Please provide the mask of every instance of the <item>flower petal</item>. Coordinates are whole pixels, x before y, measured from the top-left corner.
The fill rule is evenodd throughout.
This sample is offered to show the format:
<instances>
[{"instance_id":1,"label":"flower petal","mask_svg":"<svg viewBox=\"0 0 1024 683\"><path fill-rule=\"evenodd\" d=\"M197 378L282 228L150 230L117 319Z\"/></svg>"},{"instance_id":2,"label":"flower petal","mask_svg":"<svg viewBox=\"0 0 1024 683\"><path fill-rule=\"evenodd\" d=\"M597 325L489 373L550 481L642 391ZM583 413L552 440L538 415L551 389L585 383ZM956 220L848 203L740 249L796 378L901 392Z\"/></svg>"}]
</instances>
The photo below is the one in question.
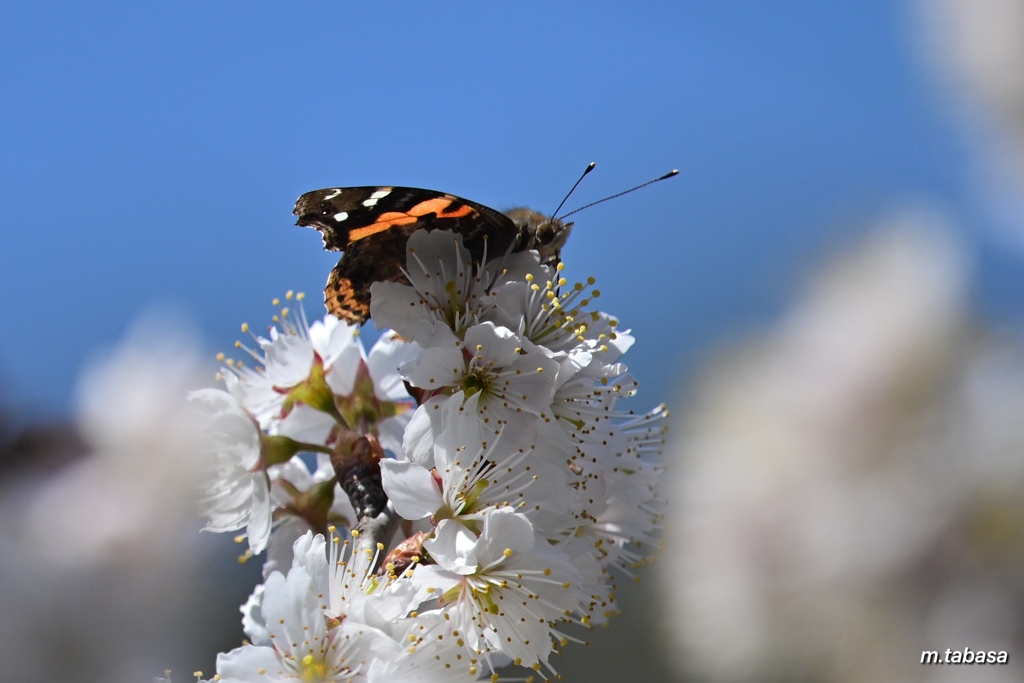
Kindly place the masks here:
<instances>
[{"instance_id":1,"label":"flower petal","mask_svg":"<svg viewBox=\"0 0 1024 683\"><path fill-rule=\"evenodd\" d=\"M441 520L435 532L435 537L424 542L424 547L441 567L460 575L471 575L477 571L478 565L475 551L478 538L459 522L451 519Z\"/></svg>"},{"instance_id":2,"label":"flower petal","mask_svg":"<svg viewBox=\"0 0 1024 683\"><path fill-rule=\"evenodd\" d=\"M441 432L442 407L449 398L444 396L436 396L431 398L414 412L406 431L403 443L403 449L407 458L411 461L429 468L434 467L434 444L436 437Z\"/></svg>"},{"instance_id":3,"label":"flower petal","mask_svg":"<svg viewBox=\"0 0 1024 683\"><path fill-rule=\"evenodd\" d=\"M386 459L380 462L383 487L399 515L408 520L415 520L427 517L437 511L443 503L442 497L433 476L426 468L411 462Z\"/></svg>"},{"instance_id":4,"label":"flower petal","mask_svg":"<svg viewBox=\"0 0 1024 683\"><path fill-rule=\"evenodd\" d=\"M421 352L420 346L413 342L400 341L394 332L389 331L383 334L369 351L367 364L374 386L376 397L383 401L402 401L410 398L405 388L399 369L416 358Z\"/></svg>"},{"instance_id":5,"label":"flower petal","mask_svg":"<svg viewBox=\"0 0 1024 683\"><path fill-rule=\"evenodd\" d=\"M270 495L266 475L261 471L252 475L253 490L252 497L252 504L247 527L247 533L250 550L255 554L261 553L266 547L270 537L272 513L270 501Z\"/></svg>"},{"instance_id":6,"label":"flower petal","mask_svg":"<svg viewBox=\"0 0 1024 683\"><path fill-rule=\"evenodd\" d=\"M417 360L407 364L402 369L403 375L415 386L425 389L432 390L459 384L465 370L465 363L461 350L453 345L449 347L425 349Z\"/></svg>"}]
</instances>

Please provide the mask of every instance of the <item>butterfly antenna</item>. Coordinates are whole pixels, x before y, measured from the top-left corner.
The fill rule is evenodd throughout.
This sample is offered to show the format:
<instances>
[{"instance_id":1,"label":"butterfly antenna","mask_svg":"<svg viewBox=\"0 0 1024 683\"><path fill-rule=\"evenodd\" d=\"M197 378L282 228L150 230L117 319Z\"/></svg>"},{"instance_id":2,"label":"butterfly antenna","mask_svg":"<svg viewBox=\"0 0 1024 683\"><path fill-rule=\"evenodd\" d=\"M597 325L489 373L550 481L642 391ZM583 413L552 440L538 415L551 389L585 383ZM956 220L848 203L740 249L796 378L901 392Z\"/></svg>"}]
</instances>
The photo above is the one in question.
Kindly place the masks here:
<instances>
[{"instance_id":1,"label":"butterfly antenna","mask_svg":"<svg viewBox=\"0 0 1024 683\"><path fill-rule=\"evenodd\" d=\"M596 162L591 162L570 190L565 196L554 212L549 215L555 216L567 200L586 176L588 174L596 167Z\"/></svg>"},{"instance_id":2,"label":"butterfly antenna","mask_svg":"<svg viewBox=\"0 0 1024 683\"><path fill-rule=\"evenodd\" d=\"M627 194L651 184L676 176L679 172L676 168L664 175L641 184L626 190L585 205L567 213L559 218L563 221L565 218L581 211L585 209L604 202Z\"/></svg>"}]
</instances>

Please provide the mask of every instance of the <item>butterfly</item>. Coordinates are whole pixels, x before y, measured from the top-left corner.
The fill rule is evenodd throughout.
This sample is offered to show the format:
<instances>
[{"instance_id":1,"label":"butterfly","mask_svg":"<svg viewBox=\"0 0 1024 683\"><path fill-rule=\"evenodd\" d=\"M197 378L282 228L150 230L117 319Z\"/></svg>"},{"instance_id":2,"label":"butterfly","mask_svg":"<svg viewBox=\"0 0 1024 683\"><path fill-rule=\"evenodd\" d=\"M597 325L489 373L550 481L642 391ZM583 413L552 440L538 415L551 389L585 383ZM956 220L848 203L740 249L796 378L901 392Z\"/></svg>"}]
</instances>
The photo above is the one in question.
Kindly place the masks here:
<instances>
[{"instance_id":1,"label":"butterfly","mask_svg":"<svg viewBox=\"0 0 1024 683\"><path fill-rule=\"evenodd\" d=\"M370 317L370 287L375 282L407 282L402 270L406 258L406 245L410 236L417 230L447 229L459 234L475 263L524 250L536 249L544 263L556 262L573 225L522 207L500 212L478 203L439 191L406 187L366 186L322 189L305 193L298 198L293 211L297 225L314 227L321 233L325 249L344 253L330 274L324 293L327 310L337 317L357 325L365 323Z\"/></svg>"}]
</instances>

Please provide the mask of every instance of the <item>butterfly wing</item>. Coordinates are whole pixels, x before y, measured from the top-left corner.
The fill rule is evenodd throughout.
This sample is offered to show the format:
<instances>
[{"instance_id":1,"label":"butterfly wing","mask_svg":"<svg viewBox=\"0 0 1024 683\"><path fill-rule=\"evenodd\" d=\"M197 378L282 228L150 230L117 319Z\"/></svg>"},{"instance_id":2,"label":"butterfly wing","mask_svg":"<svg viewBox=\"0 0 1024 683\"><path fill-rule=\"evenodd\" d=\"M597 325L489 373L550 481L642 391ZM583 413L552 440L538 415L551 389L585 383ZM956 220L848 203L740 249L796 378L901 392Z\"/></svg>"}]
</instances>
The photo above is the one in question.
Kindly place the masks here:
<instances>
[{"instance_id":1,"label":"butterfly wing","mask_svg":"<svg viewBox=\"0 0 1024 683\"><path fill-rule=\"evenodd\" d=\"M417 188L368 186L347 188L328 188L305 193L297 200L293 213L298 216L297 225L314 227L322 233L325 249L343 251L351 244L396 229L409 234L418 229L451 229L462 234L465 242L475 242L486 236L502 244L489 246L489 252L508 247L516 237L517 227L507 216L486 206L442 192Z\"/></svg>"},{"instance_id":2,"label":"butterfly wing","mask_svg":"<svg viewBox=\"0 0 1024 683\"><path fill-rule=\"evenodd\" d=\"M438 191L415 188L370 186L347 188L328 188L305 193L297 200L293 213L298 216L297 225L315 227L322 235L325 249L345 252L331 274L325 289L325 303L331 313L354 324L361 324L369 318L369 289L374 281L404 281L401 268L405 260L405 245L410 235L418 229L449 229L460 235L475 262L514 250L521 240L519 227L507 216L483 205Z\"/></svg>"}]
</instances>

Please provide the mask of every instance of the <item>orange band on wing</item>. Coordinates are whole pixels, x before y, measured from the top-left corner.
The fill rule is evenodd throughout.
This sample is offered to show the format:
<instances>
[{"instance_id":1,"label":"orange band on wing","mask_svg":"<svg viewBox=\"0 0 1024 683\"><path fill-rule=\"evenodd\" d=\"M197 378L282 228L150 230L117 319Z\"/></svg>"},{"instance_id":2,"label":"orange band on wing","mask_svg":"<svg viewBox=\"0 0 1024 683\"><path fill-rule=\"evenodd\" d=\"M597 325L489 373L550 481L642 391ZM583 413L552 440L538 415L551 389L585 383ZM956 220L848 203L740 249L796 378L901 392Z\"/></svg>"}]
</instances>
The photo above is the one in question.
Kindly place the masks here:
<instances>
[{"instance_id":1,"label":"orange band on wing","mask_svg":"<svg viewBox=\"0 0 1024 683\"><path fill-rule=\"evenodd\" d=\"M416 205L410 209L409 214L415 216L423 216L434 212L438 217L449 218L453 218L464 217L473 214L474 210L469 206L464 204L459 206L456 210L448 211L449 207L455 202L455 198L450 196L445 196L424 201Z\"/></svg>"},{"instance_id":2,"label":"orange band on wing","mask_svg":"<svg viewBox=\"0 0 1024 683\"><path fill-rule=\"evenodd\" d=\"M415 223L420 219L416 217L408 214L396 212L390 212L382 214L379 218L377 222L365 227L351 230L348 235L349 242L360 240L372 235L392 228L396 226Z\"/></svg>"},{"instance_id":3,"label":"orange band on wing","mask_svg":"<svg viewBox=\"0 0 1024 683\"><path fill-rule=\"evenodd\" d=\"M446 218L454 218L463 217L475 214L475 212L469 205L463 205L453 211L447 211L439 215Z\"/></svg>"},{"instance_id":4,"label":"orange band on wing","mask_svg":"<svg viewBox=\"0 0 1024 683\"><path fill-rule=\"evenodd\" d=\"M409 214L415 216L423 216L432 213L441 215L446 208L452 204L451 198L443 197L438 197L418 203L409 210Z\"/></svg>"},{"instance_id":5,"label":"orange band on wing","mask_svg":"<svg viewBox=\"0 0 1024 683\"><path fill-rule=\"evenodd\" d=\"M421 202L412 207L408 213L396 212L389 212L381 214L375 223L365 227L351 230L348 234L348 242L353 242L392 228L392 227L416 223L422 217L433 213L440 218L459 218L473 215L477 212L468 205L463 204L453 210L449 211L456 198L446 196L435 198Z\"/></svg>"}]
</instances>

